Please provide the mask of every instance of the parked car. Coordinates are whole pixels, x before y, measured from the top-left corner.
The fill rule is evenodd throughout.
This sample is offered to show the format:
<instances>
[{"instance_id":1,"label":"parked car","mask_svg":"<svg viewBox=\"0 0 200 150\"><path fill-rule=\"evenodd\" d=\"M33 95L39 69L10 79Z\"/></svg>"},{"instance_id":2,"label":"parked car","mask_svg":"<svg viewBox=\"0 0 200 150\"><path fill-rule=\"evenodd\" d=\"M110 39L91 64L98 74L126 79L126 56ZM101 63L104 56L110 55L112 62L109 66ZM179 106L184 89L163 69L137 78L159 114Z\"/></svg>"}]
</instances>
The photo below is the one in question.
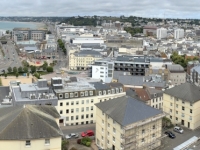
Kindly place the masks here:
<instances>
[{"instance_id":1,"label":"parked car","mask_svg":"<svg viewBox=\"0 0 200 150\"><path fill-rule=\"evenodd\" d=\"M174 131L182 134L184 130L181 128L177 126L175 126L174 129Z\"/></svg>"},{"instance_id":2,"label":"parked car","mask_svg":"<svg viewBox=\"0 0 200 150\"><path fill-rule=\"evenodd\" d=\"M168 137L173 139L174 138L176 137L175 134L170 131L166 131L165 134L169 136Z\"/></svg>"},{"instance_id":3,"label":"parked car","mask_svg":"<svg viewBox=\"0 0 200 150\"><path fill-rule=\"evenodd\" d=\"M65 136L66 139L77 138L79 137L79 134L77 133L71 133Z\"/></svg>"},{"instance_id":4,"label":"parked car","mask_svg":"<svg viewBox=\"0 0 200 150\"><path fill-rule=\"evenodd\" d=\"M94 132L91 130L87 130L86 132L82 132L81 135L83 137L90 136L94 136Z\"/></svg>"}]
</instances>

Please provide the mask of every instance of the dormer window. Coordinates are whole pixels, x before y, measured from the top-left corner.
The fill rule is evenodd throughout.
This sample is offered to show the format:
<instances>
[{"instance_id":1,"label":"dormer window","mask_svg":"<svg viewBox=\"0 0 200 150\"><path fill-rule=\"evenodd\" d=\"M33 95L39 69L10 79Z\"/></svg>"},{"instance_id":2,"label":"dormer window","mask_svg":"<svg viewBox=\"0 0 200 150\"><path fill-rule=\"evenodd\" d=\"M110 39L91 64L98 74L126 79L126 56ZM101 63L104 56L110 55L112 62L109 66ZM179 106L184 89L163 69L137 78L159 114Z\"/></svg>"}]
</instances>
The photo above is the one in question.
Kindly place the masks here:
<instances>
[{"instance_id":1,"label":"dormer window","mask_svg":"<svg viewBox=\"0 0 200 150\"><path fill-rule=\"evenodd\" d=\"M99 91L99 95L102 95L102 91Z\"/></svg>"},{"instance_id":2,"label":"dormer window","mask_svg":"<svg viewBox=\"0 0 200 150\"><path fill-rule=\"evenodd\" d=\"M103 93L103 95L106 95L106 90L104 90Z\"/></svg>"}]
</instances>

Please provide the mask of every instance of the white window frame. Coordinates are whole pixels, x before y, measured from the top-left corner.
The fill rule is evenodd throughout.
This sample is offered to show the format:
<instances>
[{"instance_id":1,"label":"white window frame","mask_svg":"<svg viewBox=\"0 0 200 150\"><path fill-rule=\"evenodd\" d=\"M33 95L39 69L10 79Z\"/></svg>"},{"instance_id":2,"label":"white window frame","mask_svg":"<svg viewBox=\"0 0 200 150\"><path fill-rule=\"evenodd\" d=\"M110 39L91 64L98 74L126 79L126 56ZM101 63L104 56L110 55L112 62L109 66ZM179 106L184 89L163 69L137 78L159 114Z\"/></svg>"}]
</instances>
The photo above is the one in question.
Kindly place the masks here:
<instances>
[{"instance_id":1,"label":"white window frame","mask_svg":"<svg viewBox=\"0 0 200 150\"><path fill-rule=\"evenodd\" d=\"M50 145L50 139L45 139L45 145Z\"/></svg>"},{"instance_id":2,"label":"white window frame","mask_svg":"<svg viewBox=\"0 0 200 150\"><path fill-rule=\"evenodd\" d=\"M65 98L69 98L69 93L65 93Z\"/></svg>"}]
</instances>

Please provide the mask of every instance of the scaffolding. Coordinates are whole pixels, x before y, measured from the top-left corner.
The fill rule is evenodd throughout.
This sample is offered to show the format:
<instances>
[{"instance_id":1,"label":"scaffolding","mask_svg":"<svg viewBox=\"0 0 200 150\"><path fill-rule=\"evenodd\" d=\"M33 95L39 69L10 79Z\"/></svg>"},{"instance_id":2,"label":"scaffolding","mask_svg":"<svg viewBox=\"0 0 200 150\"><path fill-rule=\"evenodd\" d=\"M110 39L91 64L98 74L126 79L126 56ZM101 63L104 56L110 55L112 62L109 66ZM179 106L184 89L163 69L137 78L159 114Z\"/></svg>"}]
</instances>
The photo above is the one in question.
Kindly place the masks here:
<instances>
[{"instance_id":1,"label":"scaffolding","mask_svg":"<svg viewBox=\"0 0 200 150\"><path fill-rule=\"evenodd\" d=\"M160 122L159 120L163 118L166 115L163 113L151 118L150 118L138 123L136 123L132 125L124 127L124 133L121 138L122 140L122 148L125 150L141 150L139 149L146 150L152 150L159 146L161 144L162 134L162 121Z\"/></svg>"}]
</instances>

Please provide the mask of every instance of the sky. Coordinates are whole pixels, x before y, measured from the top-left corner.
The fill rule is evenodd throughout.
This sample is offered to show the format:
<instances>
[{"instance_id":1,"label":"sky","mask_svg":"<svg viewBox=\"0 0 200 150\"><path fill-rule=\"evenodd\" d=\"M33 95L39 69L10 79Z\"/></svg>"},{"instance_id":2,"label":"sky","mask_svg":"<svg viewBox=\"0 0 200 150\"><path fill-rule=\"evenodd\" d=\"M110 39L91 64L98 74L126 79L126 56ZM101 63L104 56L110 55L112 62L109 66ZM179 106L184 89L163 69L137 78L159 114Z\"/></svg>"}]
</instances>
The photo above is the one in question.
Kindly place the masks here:
<instances>
[{"instance_id":1,"label":"sky","mask_svg":"<svg viewBox=\"0 0 200 150\"><path fill-rule=\"evenodd\" d=\"M84 15L91 16L95 15L102 16L122 16L120 15L128 16L132 15L133 16L145 17L154 18L181 18L186 19L193 18L200 19L200 0L11 0L13 1L5 0L1 0L1 5L0 16L67 16L65 17L72 16L86 16Z\"/></svg>"}]
</instances>

